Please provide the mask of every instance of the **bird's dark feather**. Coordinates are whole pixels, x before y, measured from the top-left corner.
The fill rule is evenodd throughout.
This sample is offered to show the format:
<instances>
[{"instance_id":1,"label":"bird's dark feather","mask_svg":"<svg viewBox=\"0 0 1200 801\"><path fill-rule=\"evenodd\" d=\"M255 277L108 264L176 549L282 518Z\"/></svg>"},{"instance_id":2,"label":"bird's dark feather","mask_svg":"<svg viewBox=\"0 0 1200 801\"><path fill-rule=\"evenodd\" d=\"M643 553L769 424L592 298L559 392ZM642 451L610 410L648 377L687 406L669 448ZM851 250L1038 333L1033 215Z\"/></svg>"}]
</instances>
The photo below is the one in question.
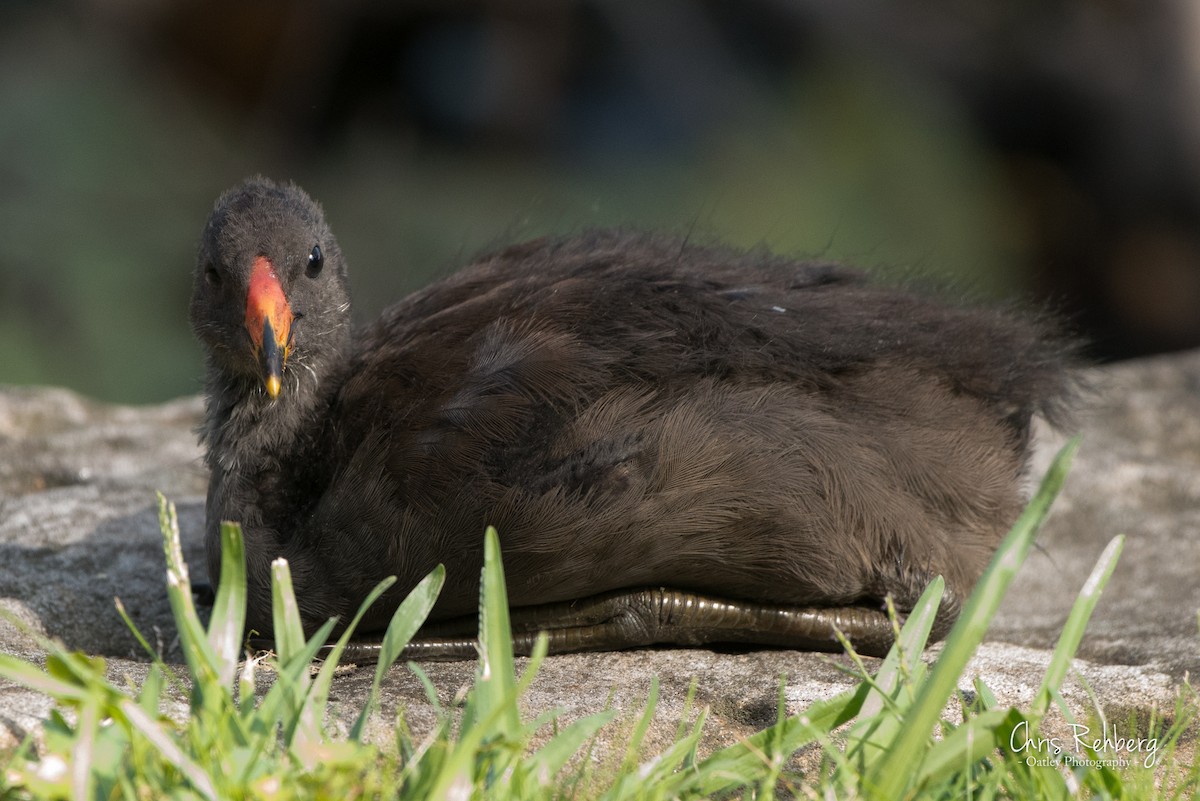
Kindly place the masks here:
<instances>
[{"instance_id":1,"label":"bird's dark feather","mask_svg":"<svg viewBox=\"0 0 1200 801\"><path fill-rule=\"evenodd\" d=\"M475 610L484 526L495 525L501 534L510 599L516 605L572 599L622 587L669 586L743 599L795 604L875 603L889 591L910 604L927 579L940 573L961 597L968 592L1018 511L1031 415L1057 415L1070 395L1070 348L1043 321L1014 313L945 303L901 288L881 286L852 270L638 233L605 230L517 245L489 256L391 306L377 322L354 336L309 337L345 325L345 266L318 208L297 189L258 182L220 200L201 243L201 265L227 254L231 285L238 287L246 254L280 249L282 259L305 256L318 240L332 269L325 284L306 284L299 267L285 272L285 291L321 324L298 332L294 358L309 366L275 403L254 392L229 325L245 295L203 297L199 266L192 321L209 348L209 417L203 434L214 476L209 503L210 565L216 566L216 521L237 518L246 526L254 626L268 629L267 566L278 555L289 558L306 626L351 613L377 580L395 573L401 580L365 621L367 629L384 626L398 600L437 562L447 565L447 583L435 614L446 617Z\"/></svg>"}]
</instances>

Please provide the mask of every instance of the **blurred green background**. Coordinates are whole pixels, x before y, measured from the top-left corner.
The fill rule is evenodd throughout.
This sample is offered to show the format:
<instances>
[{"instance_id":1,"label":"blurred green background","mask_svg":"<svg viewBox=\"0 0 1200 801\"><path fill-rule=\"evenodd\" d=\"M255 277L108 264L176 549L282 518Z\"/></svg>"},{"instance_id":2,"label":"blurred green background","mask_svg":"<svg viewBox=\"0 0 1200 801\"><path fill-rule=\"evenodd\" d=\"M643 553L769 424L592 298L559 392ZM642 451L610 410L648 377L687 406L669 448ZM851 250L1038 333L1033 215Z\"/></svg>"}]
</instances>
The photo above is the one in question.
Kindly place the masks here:
<instances>
[{"instance_id":1,"label":"blurred green background","mask_svg":"<svg viewBox=\"0 0 1200 801\"><path fill-rule=\"evenodd\" d=\"M186 322L194 244L215 196L250 173L295 179L321 200L349 261L358 321L369 320L388 303L489 248L514 240L602 225L666 228L699 237L913 274L947 276L970 293L1048 303L1068 314L1102 360L1200 345L1200 255L1196 11L1167 2L1002 4L956 13L929 3L717 2L465 2L353 3L120 2L37 3L8 1L0 11L0 383L65 385L110 402L153 402L200 391L203 364Z\"/></svg>"}]
</instances>

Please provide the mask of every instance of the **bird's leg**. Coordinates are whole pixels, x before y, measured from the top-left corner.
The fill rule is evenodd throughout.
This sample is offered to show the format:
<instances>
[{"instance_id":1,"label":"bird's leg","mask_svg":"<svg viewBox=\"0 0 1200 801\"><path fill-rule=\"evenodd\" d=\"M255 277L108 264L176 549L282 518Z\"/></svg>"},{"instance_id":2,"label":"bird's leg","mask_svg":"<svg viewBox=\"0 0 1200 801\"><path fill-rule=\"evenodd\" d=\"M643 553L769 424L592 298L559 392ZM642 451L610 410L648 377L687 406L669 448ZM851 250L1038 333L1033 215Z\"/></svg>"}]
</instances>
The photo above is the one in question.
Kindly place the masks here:
<instances>
[{"instance_id":1,"label":"bird's leg","mask_svg":"<svg viewBox=\"0 0 1200 801\"><path fill-rule=\"evenodd\" d=\"M549 653L626 649L660 644L697 645L720 643L751 644L807 650L839 652L842 647L834 632L835 628L845 634L859 654L884 656L893 643L893 627L884 610L858 606L826 607L800 607L723 599L682 591L661 588L614 592L580 600L512 609L510 614L515 654L529 655L540 631L547 631ZM425 626L404 651L404 658L443 660L474 658L478 654L475 618L463 618ZM366 660L378 657L379 642L357 641L350 644L344 658ZM948 626L940 613L934 636L942 634Z\"/></svg>"}]
</instances>

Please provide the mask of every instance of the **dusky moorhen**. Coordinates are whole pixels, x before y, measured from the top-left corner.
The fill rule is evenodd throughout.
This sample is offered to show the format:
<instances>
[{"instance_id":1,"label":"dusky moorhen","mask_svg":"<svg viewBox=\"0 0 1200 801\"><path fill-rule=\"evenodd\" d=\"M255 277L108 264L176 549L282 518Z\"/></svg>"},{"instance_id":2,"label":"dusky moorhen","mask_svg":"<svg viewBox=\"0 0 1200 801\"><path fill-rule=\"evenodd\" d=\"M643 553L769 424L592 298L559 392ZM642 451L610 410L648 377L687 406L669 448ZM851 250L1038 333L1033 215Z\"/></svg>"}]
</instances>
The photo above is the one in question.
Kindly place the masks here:
<instances>
[{"instance_id":1,"label":"dusky moorhen","mask_svg":"<svg viewBox=\"0 0 1200 801\"><path fill-rule=\"evenodd\" d=\"M902 612L939 573L948 587L934 636L945 631L1019 510L1032 414L1056 412L1069 392L1069 349L1046 325L1014 313L948 305L840 267L689 243L673 237L605 230L517 245L490 255L391 306L370 327L352 333L345 261L319 205L298 187L257 177L218 198L200 241L190 321L207 350L206 415L201 434L212 476L206 505L209 575L219 571L219 520L238 520L244 527L249 588L248 627L271 632L270 562L288 558L304 624L311 631L333 615L346 622L375 583L394 573L400 580L366 616L361 631L379 631L410 588L439 562L448 570L433 620L460 618L476 611L484 528L494 524L500 534L518 649L527 649L537 628L552 628L551 649L561 651L665 643L744 642L839 651L834 624L865 654L884 653L893 637L881 600L890 593ZM431 655L471 655L470 624L426 641Z\"/></svg>"}]
</instances>

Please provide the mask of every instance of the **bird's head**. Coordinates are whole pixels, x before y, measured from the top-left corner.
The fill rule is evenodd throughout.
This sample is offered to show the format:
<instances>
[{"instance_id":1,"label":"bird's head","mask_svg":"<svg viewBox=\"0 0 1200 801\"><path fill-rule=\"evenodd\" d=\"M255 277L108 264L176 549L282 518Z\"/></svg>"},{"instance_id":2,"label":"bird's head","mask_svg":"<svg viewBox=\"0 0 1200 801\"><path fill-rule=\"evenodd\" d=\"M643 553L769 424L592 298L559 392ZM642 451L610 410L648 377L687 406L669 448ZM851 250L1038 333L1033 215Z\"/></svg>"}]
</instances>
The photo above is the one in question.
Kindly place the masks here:
<instances>
[{"instance_id":1,"label":"bird's head","mask_svg":"<svg viewBox=\"0 0 1200 801\"><path fill-rule=\"evenodd\" d=\"M208 351L211 366L224 374L248 381L274 399L289 391L289 383L299 390L305 369L317 380L321 367L340 353L349 335L349 301L345 263L319 205L299 187L256 177L224 193L217 201L203 231L199 247L190 312L193 329Z\"/></svg>"}]
</instances>

